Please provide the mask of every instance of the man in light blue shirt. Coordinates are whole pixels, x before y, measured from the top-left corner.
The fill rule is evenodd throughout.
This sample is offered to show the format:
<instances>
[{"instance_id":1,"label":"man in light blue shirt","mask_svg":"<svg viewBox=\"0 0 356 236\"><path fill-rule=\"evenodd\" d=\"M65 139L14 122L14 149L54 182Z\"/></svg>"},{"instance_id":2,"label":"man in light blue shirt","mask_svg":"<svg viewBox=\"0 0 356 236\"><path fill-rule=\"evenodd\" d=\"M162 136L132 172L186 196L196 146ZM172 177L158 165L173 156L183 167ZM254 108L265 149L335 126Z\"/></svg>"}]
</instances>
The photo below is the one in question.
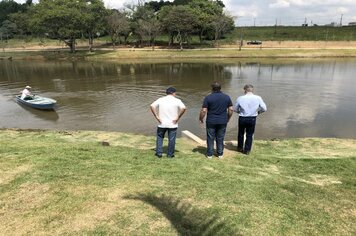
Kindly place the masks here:
<instances>
[{"instance_id":1,"label":"man in light blue shirt","mask_svg":"<svg viewBox=\"0 0 356 236\"><path fill-rule=\"evenodd\" d=\"M255 129L257 115L264 112L268 110L267 109L266 105L261 97L253 94L253 85L247 83L244 88L245 95L241 96L237 98L236 103L233 110L239 114L238 129L238 145L237 150L247 155L250 153L252 146L253 136ZM246 132L246 139L244 144L244 136Z\"/></svg>"}]
</instances>

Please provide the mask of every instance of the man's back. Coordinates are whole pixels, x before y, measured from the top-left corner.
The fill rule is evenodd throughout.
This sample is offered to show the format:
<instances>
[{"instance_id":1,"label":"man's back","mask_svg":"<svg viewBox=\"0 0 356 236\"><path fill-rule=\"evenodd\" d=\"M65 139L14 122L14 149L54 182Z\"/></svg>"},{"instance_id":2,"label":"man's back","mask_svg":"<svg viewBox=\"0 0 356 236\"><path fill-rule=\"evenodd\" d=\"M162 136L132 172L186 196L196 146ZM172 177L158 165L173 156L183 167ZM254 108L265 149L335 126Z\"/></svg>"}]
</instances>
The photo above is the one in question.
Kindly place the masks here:
<instances>
[{"instance_id":1,"label":"man's back","mask_svg":"<svg viewBox=\"0 0 356 236\"><path fill-rule=\"evenodd\" d=\"M252 117L257 116L259 111L264 112L267 110L266 104L264 102L261 97L250 92L237 98L237 99L234 110L239 113L240 116L247 117Z\"/></svg>"},{"instance_id":2,"label":"man's back","mask_svg":"<svg viewBox=\"0 0 356 236\"><path fill-rule=\"evenodd\" d=\"M203 108L207 108L207 118L206 123L211 124L226 124L228 121L228 117L227 108L233 105L229 96L221 92L214 92L209 95L205 97L203 104Z\"/></svg>"},{"instance_id":3,"label":"man's back","mask_svg":"<svg viewBox=\"0 0 356 236\"><path fill-rule=\"evenodd\" d=\"M175 97L171 95L167 95L156 100L152 105L153 106L158 108L158 114L162 123L157 126L165 128L175 128L179 125L173 123L173 120L176 120L179 114L180 109L185 109L185 106L180 99L176 98Z\"/></svg>"}]
</instances>

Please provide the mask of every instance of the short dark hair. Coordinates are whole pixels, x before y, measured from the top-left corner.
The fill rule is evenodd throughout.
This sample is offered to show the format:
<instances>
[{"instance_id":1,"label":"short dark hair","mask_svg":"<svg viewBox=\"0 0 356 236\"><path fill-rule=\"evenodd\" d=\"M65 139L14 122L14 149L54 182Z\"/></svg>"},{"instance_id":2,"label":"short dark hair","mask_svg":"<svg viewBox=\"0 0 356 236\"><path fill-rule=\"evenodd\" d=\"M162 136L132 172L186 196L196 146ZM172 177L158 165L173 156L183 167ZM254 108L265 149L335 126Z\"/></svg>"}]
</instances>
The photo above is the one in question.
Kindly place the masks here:
<instances>
[{"instance_id":1,"label":"short dark hair","mask_svg":"<svg viewBox=\"0 0 356 236\"><path fill-rule=\"evenodd\" d=\"M252 92L254 87L252 87L254 86L250 84L246 84L244 87L244 90L247 91Z\"/></svg>"},{"instance_id":2,"label":"short dark hair","mask_svg":"<svg viewBox=\"0 0 356 236\"><path fill-rule=\"evenodd\" d=\"M212 91L217 92L219 92L221 89L221 85L217 82L215 82L211 84Z\"/></svg>"},{"instance_id":3,"label":"short dark hair","mask_svg":"<svg viewBox=\"0 0 356 236\"><path fill-rule=\"evenodd\" d=\"M167 88L166 92L167 96L168 94L172 94L176 92L176 89L174 87L170 87L168 88Z\"/></svg>"}]
</instances>

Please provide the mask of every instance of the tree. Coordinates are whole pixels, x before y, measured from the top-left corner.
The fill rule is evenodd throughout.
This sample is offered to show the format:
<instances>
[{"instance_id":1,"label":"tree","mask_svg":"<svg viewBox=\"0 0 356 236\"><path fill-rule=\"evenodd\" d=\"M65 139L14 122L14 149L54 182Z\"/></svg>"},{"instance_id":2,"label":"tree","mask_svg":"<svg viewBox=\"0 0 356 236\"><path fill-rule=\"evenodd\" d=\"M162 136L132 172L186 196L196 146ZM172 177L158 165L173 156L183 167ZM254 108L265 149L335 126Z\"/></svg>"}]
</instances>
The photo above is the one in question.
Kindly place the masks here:
<instances>
[{"instance_id":1,"label":"tree","mask_svg":"<svg viewBox=\"0 0 356 236\"><path fill-rule=\"evenodd\" d=\"M27 12L29 8L32 4L32 0L27 0L26 3L22 4L18 11L14 13L12 13L8 16L9 20L13 22L17 25L18 33L23 34L30 34L29 24L29 16L27 13Z\"/></svg>"},{"instance_id":2,"label":"tree","mask_svg":"<svg viewBox=\"0 0 356 236\"><path fill-rule=\"evenodd\" d=\"M212 24L212 26L214 30L214 39L216 45L218 39L220 39L223 34L228 32L234 28L234 22L233 18L224 14L220 15L217 15L214 20Z\"/></svg>"},{"instance_id":3,"label":"tree","mask_svg":"<svg viewBox=\"0 0 356 236\"><path fill-rule=\"evenodd\" d=\"M132 25L135 33L139 38L140 44L146 38L148 38L150 45L154 48L155 43L155 39L161 31L161 23L158 21L157 16L153 9L152 9L148 6L142 5L138 5L135 9L132 15L132 19L133 23Z\"/></svg>"},{"instance_id":4,"label":"tree","mask_svg":"<svg viewBox=\"0 0 356 236\"><path fill-rule=\"evenodd\" d=\"M29 24L34 32L48 35L53 38L57 38L63 41L66 45L70 47L71 52L75 52L76 40L78 38L83 34L87 36L89 40L89 49L91 50L95 33L103 27L103 23L102 19L105 12L105 8L102 0L78 0L74 1L70 0L40 0L38 4L33 5L28 11L30 16Z\"/></svg>"},{"instance_id":5,"label":"tree","mask_svg":"<svg viewBox=\"0 0 356 236\"><path fill-rule=\"evenodd\" d=\"M21 4L19 4L12 0L2 0L4 1L0 1L0 25L3 21L8 20L9 20L9 15L13 13L19 12L21 9Z\"/></svg>"},{"instance_id":6,"label":"tree","mask_svg":"<svg viewBox=\"0 0 356 236\"><path fill-rule=\"evenodd\" d=\"M0 27L0 38L1 42L4 38L7 40L10 38L12 38L15 33L16 35L17 29L17 28L16 24L8 20L4 20Z\"/></svg>"},{"instance_id":7,"label":"tree","mask_svg":"<svg viewBox=\"0 0 356 236\"><path fill-rule=\"evenodd\" d=\"M113 47L115 50L115 45L120 36L124 36L124 42L126 43L127 38L130 32L131 32L130 23L126 13L116 10L112 10L110 15L106 17L107 21L107 25L109 34L110 35Z\"/></svg>"},{"instance_id":8,"label":"tree","mask_svg":"<svg viewBox=\"0 0 356 236\"><path fill-rule=\"evenodd\" d=\"M199 35L200 43L202 43L203 37L204 35L211 26L213 22L216 18L216 16L219 16L223 14L223 7L216 2L217 1L203 0L192 0L189 4L189 5L193 10L198 19L197 26L196 24L197 30Z\"/></svg>"},{"instance_id":9,"label":"tree","mask_svg":"<svg viewBox=\"0 0 356 236\"><path fill-rule=\"evenodd\" d=\"M198 20L192 9L188 6L178 5L180 6L167 6L163 7L160 13L159 17L166 32L170 34L172 40L174 36L176 36L182 50L183 48L183 41L187 41L189 44L189 36L194 30L197 24Z\"/></svg>"},{"instance_id":10,"label":"tree","mask_svg":"<svg viewBox=\"0 0 356 236\"><path fill-rule=\"evenodd\" d=\"M40 0L38 4L33 5L28 11L30 16L29 25L33 32L39 34L43 34L47 35L52 38L56 38L61 40L68 46L70 47L71 52L75 52L76 38L80 37L83 27L79 1L61 0Z\"/></svg>"},{"instance_id":11,"label":"tree","mask_svg":"<svg viewBox=\"0 0 356 236\"><path fill-rule=\"evenodd\" d=\"M84 29L84 33L88 39L89 43L89 51L92 51L94 38L97 33L100 33L100 31L103 31L105 23L105 17L108 13L106 9L102 0L88 0L81 2L83 4L79 7L81 8L82 18Z\"/></svg>"},{"instance_id":12,"label":"tree","mask_svg":"<svg viewBox=\"0 0 356 236\"><path fill-rule=\"evenodd\" d=\"M147 6L154 10L154 12L158 12L163 6L167 6L172 5L172 3L168 1L159 0L161 1L157 2L159 1L151 1L147 3L145 3L145 6Z\"/></svg>"}]
</instances>

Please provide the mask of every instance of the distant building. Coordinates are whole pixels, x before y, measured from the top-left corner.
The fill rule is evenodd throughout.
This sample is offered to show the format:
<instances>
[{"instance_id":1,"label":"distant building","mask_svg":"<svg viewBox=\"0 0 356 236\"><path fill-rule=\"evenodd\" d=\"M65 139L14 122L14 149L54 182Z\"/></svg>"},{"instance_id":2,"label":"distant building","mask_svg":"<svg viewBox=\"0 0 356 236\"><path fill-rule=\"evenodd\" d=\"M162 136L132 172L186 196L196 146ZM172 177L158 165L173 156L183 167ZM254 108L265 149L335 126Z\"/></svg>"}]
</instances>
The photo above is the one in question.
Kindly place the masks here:
<instances>
[{"instance_id":1,"label":"distant building","mask_svg":"<svg viewBox=\"0 0 356 236\"><path fill-rule=\"evenodd\" d=\"M356 22L349 22L349 24L347 25L352 26L356 26Z\"/></svg>"},{"instance_id":2,"label":"distant building","mask_svg":"<svg viewBox=\"0 0 356 236\"><path fill-rule=\"evenodd\" d=\"M339 27L341 25L335 22L331 22L330 24L326 24L325 26L335 27Z\"/></svg>"}]
</instances>

